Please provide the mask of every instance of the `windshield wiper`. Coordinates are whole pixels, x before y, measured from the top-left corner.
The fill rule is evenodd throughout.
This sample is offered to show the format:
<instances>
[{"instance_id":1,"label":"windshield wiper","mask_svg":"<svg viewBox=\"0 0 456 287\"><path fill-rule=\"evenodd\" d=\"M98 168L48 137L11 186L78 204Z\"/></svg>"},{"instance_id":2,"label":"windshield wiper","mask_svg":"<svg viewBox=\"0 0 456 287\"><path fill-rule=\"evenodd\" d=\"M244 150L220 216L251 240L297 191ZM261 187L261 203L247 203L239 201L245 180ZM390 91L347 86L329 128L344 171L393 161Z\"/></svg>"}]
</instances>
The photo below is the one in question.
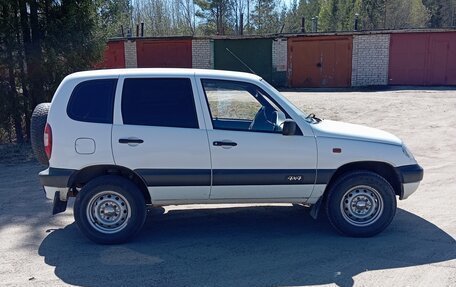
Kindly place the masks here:
<instances>
[{"instance_id":1,"label":"windshield wiper","mask_svg":"<svg viewBox=\"0 0 456 287\"><path fill-rule=\"evenodd\" d=\"M310 119L314 120L318 123L322 121L323 120L317 117L316 116L314 113L310 113L306 118L306 119Z\"/></svg>"}]
</instances>

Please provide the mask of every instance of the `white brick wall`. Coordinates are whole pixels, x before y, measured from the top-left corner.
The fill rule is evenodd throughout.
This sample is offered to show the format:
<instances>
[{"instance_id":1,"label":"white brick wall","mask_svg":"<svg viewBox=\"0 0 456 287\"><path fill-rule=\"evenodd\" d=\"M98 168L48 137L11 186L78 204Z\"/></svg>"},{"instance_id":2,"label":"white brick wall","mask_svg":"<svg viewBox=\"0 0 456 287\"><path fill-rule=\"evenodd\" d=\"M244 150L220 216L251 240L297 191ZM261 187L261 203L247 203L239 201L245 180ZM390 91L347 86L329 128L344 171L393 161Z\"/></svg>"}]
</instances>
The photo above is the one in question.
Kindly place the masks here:
<instances>
[{"instance_id":1,"label":"white brick wall","mask_svg":"<svg viewBox=\"0 0 456 287\"><path fill-rule=\"evenodd\" d=\"M280 39L282 38L277 38L279 39L274 39L272 43L272 61L273 69L278 72L286 71L287 69L287 40L286 38Z\"/></svg>"},{"instance_id":2,"label":"white brick wall","mask_svg":"<svg viewBox=\"0 0 456 287\"><path fill-rule=\"evenodd\" d=\"M192 39L192 67L200 69L213 69L214 63L213 42L208 39Z\"/></svg>"},{"instance_id":3,"label":"white brick wall","mask_svg":"<svg viewBox=\"0 0 456 287\"><path fill-rule=\"evenodd\" d=\"M125 67L128 68L137 68L137 54L136 43L137 42L128 40L124 42L125 58Z\"/></svg>"},{"instance_id":4,"label":"white brick wall","mask_svg":"<svg viewBox=\"0 0 456 287\"><path fill-rule=\"evenodd\" d=\"M390 34L381 34L379 35L355 35L353 38L352 72L352 86L388 85L389 46L390 40Z\"/></svg>"}]
</instances>

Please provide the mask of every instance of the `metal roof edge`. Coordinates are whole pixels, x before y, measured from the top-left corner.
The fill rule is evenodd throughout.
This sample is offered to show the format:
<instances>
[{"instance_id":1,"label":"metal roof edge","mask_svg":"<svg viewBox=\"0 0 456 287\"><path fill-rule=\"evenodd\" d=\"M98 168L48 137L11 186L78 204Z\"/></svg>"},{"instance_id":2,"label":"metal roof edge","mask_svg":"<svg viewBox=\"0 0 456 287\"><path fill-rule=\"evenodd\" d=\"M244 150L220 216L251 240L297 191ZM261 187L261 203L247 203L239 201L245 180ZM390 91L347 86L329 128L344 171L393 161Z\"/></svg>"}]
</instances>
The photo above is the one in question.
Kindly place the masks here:
<instances>
[{"instance_id":1,"label":"metal roof edge","mask_svg":"<svg viewBox=\"0 0 456 287\"><path fill-rule=\"evenodd\" d=\"M299 37L337 36L350 36L365 35L388 34L411 33L433 33L452 32L456 32L456 27L452 28L421 28L399 29L372 30L352 31L324 32L287 33L279 34L250 35L228 35L198 36L185 36L181 35L177 36L159 36L137 37L116 37L108 39L108 42L145 40L189 40L237 40L260 39L292 38Z\"/></svg>"}]
</instances>

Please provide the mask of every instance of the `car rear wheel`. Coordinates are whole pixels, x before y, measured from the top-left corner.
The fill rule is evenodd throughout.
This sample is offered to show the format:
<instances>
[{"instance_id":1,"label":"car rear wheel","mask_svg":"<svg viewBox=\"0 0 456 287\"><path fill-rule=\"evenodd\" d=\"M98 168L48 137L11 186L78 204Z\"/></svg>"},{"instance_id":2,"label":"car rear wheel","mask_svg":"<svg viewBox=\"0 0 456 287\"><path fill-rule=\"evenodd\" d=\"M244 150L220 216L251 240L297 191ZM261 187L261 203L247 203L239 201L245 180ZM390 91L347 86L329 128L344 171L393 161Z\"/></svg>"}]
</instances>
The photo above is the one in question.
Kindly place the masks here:
<instances>
[{"instance_id":1,"label":"car rear wheel","mask_svg":"<svg viewBox=\"0 0 456 287\"><path fill-rule=\"evenodd\" d=\"M119 176L108 175L94 179L84 186L77 195L74 207L74 215L76 223L83 234L96 243L107 244L113 244L125 242L135 235L142 227L146 218L146 206L144 198L141 192L137 186L129 180Z\"/></svg>"},{"instance_id":2,"label":"car rear wheel","mask_svg":"<svg viewBox=\"0 0 456 287\"><path fill-rule=\"evenodd\" d=\"M394 190L387 180L375 173L364 171L347 173L337 180L329 191L326 201L326 212L329 220L336 230L345 235L357 237L366 237L373 236L381 232L391 223L396 211L396 200Z\"/></svg>"}]
</instances>

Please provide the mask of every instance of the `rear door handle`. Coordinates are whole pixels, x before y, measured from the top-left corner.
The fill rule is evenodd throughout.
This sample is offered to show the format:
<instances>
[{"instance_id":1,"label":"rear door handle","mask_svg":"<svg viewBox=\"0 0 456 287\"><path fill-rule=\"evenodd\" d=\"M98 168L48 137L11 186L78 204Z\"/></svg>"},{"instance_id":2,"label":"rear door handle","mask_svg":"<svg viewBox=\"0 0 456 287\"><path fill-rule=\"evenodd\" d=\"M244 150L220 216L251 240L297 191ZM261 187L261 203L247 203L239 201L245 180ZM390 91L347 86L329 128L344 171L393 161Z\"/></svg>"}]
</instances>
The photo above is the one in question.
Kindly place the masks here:
<instances>
[{"instance_id":1,"label":"rear door handle","mask_svg":"<svg viewBox=\"0 0 456 287\"><path fill-rule=\"evenodd\" d=\"M120 140L119 138L119 143L124 144L140 144L144 142L145 141L141 139L131 138L121 138Z\"/></svg>"},{"instance_id":2,"label":"rear door handle","mask_svg":"<svg viewBox=\"0 0 456 287\"><path fill-rule=\"evenodd\" d=\"M232 147L237 146L237 143L229 141L214 141L213 144L215 146L227 146Z\"/></svg>"}]
</instances>

